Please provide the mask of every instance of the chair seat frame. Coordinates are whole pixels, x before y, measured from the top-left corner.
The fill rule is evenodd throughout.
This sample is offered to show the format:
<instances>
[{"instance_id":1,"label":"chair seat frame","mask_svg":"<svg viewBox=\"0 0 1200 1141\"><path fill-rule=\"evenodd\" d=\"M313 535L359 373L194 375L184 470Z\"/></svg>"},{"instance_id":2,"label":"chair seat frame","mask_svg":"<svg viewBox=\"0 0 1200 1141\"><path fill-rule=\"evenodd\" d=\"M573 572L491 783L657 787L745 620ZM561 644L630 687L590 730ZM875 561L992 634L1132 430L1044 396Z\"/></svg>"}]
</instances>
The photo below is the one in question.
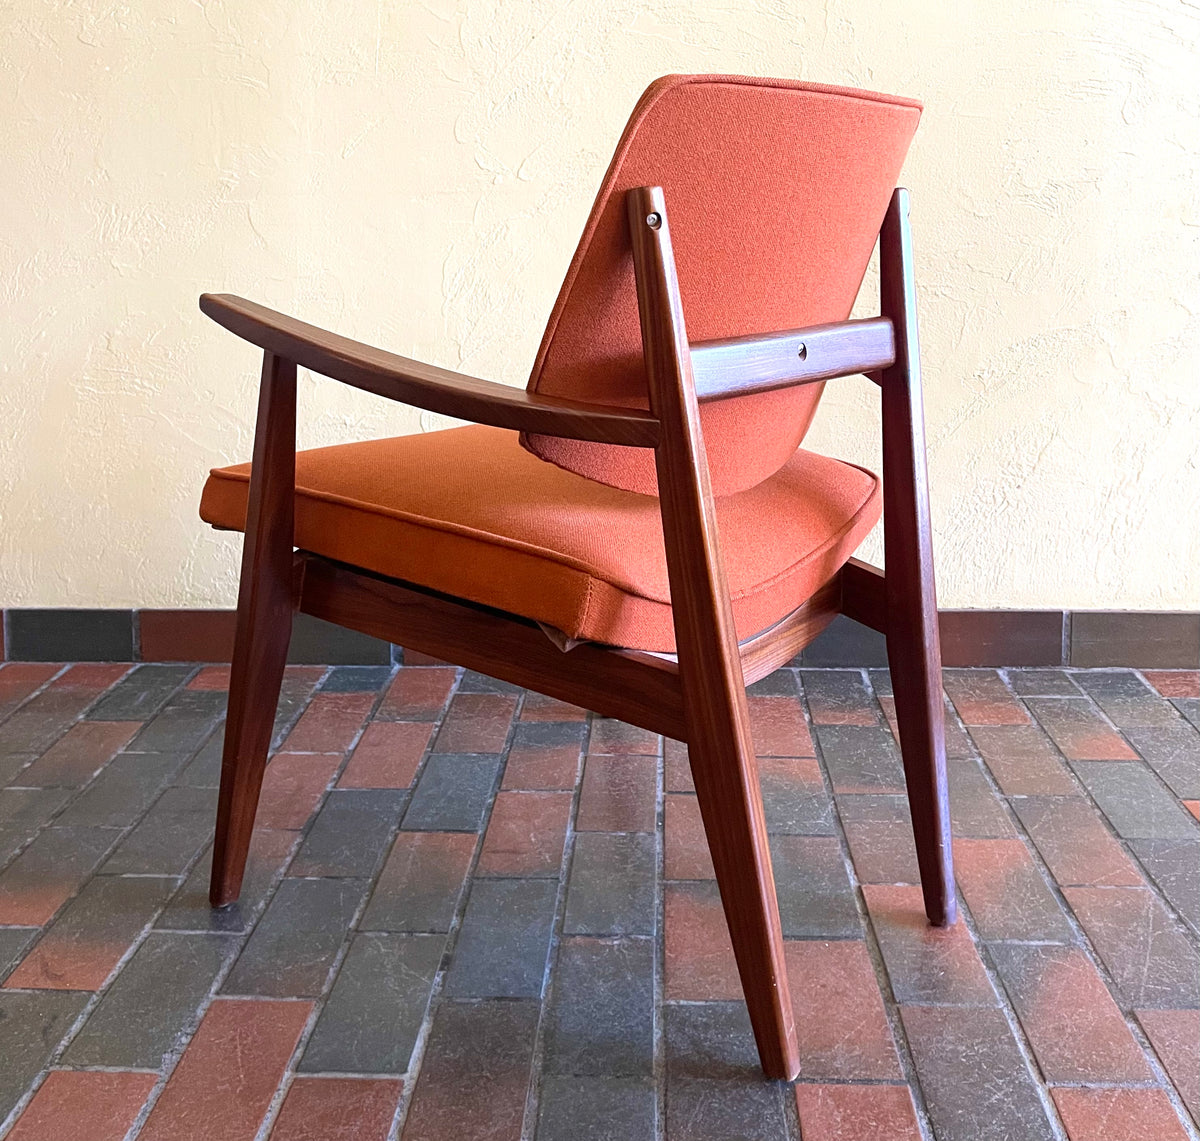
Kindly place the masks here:
<instances>
[{"instance_id":1,"label":"chair seat frame","mask_svg":"<svg viewBox=\"0 0 1200 1141\"><path fill-rule=\"evenodd\" d=\"M895 190L880 232L881 317L700 344L688 343L662 189L642 186L628 192L627 201L649 400L649 412L544 397L429 366L348 340L238 298L205 294L200 306L207 315L264 351L244 544L210 893L213 906L229 905L240 892L295 611L307 613L686 742L703 822L763 1069L768 1078L792 1079L799 1073L799 1055L745 687L783 665L842 613L886 635L901 746L927 915L933 924L953 924L956 915L947 793L942 703L908 193ZM294 549L295 437L298 365L385 397L479 423L564 437L654 449L678 659L589 643L561 651L535 622ZM699 403L864 372L881 387L886 574L853 558L796 611L741 645L736 640L699 417Z\"/></svg>"}]
</instances>

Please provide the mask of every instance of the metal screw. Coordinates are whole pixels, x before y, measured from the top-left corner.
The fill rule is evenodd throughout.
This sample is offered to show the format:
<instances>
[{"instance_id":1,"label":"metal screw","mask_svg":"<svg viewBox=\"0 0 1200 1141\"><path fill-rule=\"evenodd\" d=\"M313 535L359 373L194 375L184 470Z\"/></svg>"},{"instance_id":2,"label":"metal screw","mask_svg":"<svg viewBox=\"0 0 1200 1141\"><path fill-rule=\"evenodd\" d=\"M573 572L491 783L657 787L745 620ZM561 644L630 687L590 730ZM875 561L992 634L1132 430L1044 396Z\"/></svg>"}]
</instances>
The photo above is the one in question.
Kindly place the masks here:
<instances>
[{"instance_id":1,"label":"metal screw","mask_svg":"<svg viewBox=\"0 0 1200 1141\"><path fill-rule=\"evenodd\" d=\"M798 350L798 357L802 360L806 359L807 355L807 349L805 343L800 343Z\"/></svg>"},{"instance_id":2,"label":"metal screw","mask_svg":"<svg viewBox=\"0 0 1200 1141\"><path fill-rule=\"evenodd\" d=\"M656 230L660 228L662 221L661 216L656 212L652 212L646 217L646 222L649 227Z\"/></svg>"}]
</instances>

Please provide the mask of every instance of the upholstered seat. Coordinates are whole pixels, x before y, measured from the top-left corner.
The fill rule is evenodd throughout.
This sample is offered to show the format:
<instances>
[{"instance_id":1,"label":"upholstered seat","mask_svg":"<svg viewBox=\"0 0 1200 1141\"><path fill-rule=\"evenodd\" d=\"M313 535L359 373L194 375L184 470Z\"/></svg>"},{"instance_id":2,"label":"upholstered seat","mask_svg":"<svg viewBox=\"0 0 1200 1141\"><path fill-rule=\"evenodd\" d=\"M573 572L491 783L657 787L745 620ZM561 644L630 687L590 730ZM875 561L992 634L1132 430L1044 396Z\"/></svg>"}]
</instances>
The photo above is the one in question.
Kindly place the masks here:
<instances>
[{"instance_id":1,"label":"upholstered seat","mask_svg":"<svg viewBox=\"0 0 1200 1141\"><path fill-rule=\"evenodd\" d=\"M675 649L659 502L656 497L609 487L547 463L521 448L515 431L476 426L325 448L297 453L295 542L301 549L552 625L572 637L657 652ZM738 636L743 639L769 627L805 601L840 568L880 517L878 478L854 466L799 449L779 471L754 487L717 499L717 513ZM201 517L217 527L244 529L249 483L249 464L214 470L202 494Z\"/></svg>"}]
</instances>

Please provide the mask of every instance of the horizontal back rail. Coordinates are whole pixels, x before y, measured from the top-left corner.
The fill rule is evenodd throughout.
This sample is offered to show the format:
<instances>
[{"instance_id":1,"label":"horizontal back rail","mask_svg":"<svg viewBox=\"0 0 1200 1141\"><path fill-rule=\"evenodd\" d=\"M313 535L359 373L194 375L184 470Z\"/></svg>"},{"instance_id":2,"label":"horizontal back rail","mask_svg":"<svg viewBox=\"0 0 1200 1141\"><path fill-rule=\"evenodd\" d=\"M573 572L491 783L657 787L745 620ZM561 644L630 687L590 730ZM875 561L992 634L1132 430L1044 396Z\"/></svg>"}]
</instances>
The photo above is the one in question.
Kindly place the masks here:
<instances>
[{"instance_id":1,"label":"horizontal back rail","mask_svg":"<svg viewBox=\"0 0 1200 1141\"><path fill-rule=\"evenodd\" d=\"M691 363L698 400L707 401L762 392L859 373L872 373L892 365L895 359L895 338L891 320L882 317L843 322L744 337L695 343L691 345Z\"/></svg>"}]
</instances>

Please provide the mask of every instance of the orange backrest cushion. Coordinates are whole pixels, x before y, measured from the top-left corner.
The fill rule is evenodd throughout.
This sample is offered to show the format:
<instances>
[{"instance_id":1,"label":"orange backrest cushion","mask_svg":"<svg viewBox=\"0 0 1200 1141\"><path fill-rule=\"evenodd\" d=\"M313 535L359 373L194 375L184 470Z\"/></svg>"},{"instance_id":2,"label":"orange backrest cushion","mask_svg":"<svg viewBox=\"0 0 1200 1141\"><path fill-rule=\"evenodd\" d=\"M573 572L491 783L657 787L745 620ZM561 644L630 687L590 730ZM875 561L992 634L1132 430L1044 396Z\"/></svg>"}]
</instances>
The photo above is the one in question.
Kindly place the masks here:
<instances>
[{"instance_id":1,"label":"orange backrest cushion","mask_svg":"<svg viewBox=\"0 0 1200 1141\"><path fill-rule=\"evenodd\" d=\"M633 186L663 186L689 339L695 341L767 332L847 319L864 276L886 208L919 118L921 104L909 99L784 80L702 75L665 77L650 85L635 108L611 162L547 326L528 387L537 393L645 409L647 398L625 196ZM799 446L815 412L822 386L814 385L706 404L701 415L714 492L722 495L755 485L781 468ZM656 491L653 454L648 450L527 435L522 444L545 460L612 486L652 494Z\"/></svg>"}]
</instances>

